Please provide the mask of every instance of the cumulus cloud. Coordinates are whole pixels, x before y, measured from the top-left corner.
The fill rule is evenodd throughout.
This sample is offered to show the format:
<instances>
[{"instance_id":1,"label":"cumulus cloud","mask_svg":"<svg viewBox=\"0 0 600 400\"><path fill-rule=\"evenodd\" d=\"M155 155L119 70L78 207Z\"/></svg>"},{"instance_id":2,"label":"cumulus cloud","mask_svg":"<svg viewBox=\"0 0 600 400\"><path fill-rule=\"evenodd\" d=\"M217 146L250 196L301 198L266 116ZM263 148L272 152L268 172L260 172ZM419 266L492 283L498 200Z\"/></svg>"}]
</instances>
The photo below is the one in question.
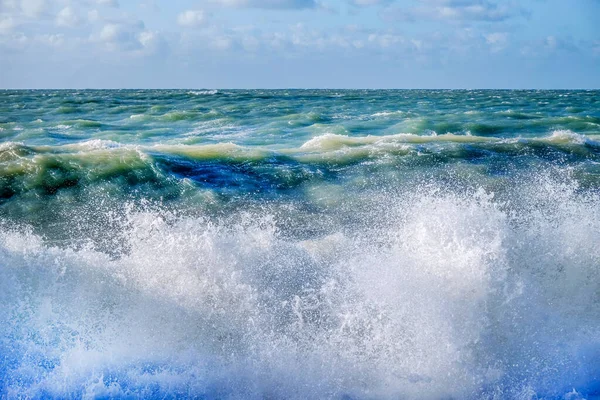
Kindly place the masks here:
<instances>
[{"instance_id":1,"label":"cumulus cloud","mask_svg":"<svg viewBox=\"0 0 600 400\"><path fill-rule=\"evenodd\" d=\"M17 0L0 0L0 12L9 12L19 8L19 4L18 4Z\"/></svg>"},{"instance_id":2,"label":"cumulus cloud","mask_svg":"<svg viewBox=\"0 0 600 400\"><path fill-rule=\"evenodd\" d=\"M213 0L218 4L229 7L244 8L280 9L296 9L315 8L319 4L314 0Z\"/></svg>"},{"instance_id":3,"label":"cumulus cloud","mask_svg":"<svg viewBox=\"0 0 600 400\"><path fill-rule=\"evenodd\" d=\"M552 51L559 50L574 52L580 51L579 43L575 42L573 38L568 36L562 37L557 37L552 35L546 37L545 42L545 47Z\"/></svg>"},{"instance_id":4,"label":"cumulus cloud","mask_svg":"<svg viewBox=\"0 0 600 400\"><path fill-rule=\"evenodd\" d=\"M99 35L99 37L102 41L109 42L117 40L119 36L121 31L120 26L116 24L110 23L111 24L104 25Z\"/></svg>"},{"instance_id":5,"label":"cumulus cloud","mask_svg":"<svg viewBox=\"0 0 600 400\"><path fill-rule=\"evenodd\" d=\"M99 21L100 19L100 13L95 9L88 11L87 16L88 16L88 20L93 23Z\"/></svg>"},{"instance_id":6,"label":"cumulus cloud","mask_svg":"<svg viewBox=\"0 0 600 400\"><path fill-rule=\"evenodd\" d=\"M504 49L508 44L508 33L504 32L492 32L494 33L485 34L486 43L489 45L492 52L498 52Z\"/></svg>"},{"instance_id":7,"label":"cumulus cloud","mask_svg":"<svg viewBox=\"0 0 600 400\"><path fill-rule=\"evenodd\" d=\"M119 23L113 22L105 24L97 35L92 35L92 40L102 43L110 50L135 50L141 48L142 44L137 37L144 31L144 25L142 21L134 23Z\"/></svg>"},{"instance_id":8,"label":"cumulus cloud","mask_svg":"<svg viewBox=\"0 0 600 400\"><path fill-rule=\"evenodd\" d=\"M21 9L24 14L30 17L37 17L41 15L46 9L47 5L45 0L21 0Z\"/></svg>"},{"instance_id":9,"label":"cumulus cloud","mask_svg":"<svg viewBox=\"0 0 600 400\"><path fill-rule=\"evenodd\" d=\"M116 0L97 0L96 3L103 6L114 7L116 8L119 7L119 2Z\"/></svg>"},{"instance_id":10,"label":"cumulus cloud","mask_svg":"<svg viewBox=\"0 0 600 400\"><path fill-rule=\"evenodd\" d=\"M545 39L545 46L549 48L550 49L555 49L558 45L558 41L556 37L554 36L547 36Z\"/></svg>"},{"instance_id":11,"label":"cumulus cloud","mask_svg":"<svg viewBox=\"0 0 600 400\"><path fill-rule=\"evenodd\" d=\"M79 22L79 17L75 12L72 7L68 6L58 12L56 19L56 25L66 27L71 27L76 26Z\"/></svg>"},{"instance_id":12,"label":"cumulus cloud","mask_svg":"<svg viewBox=\"0 0 600 400\"><path fill-rule=\"evenodd\" d=\"M156 33L149 31L144 31L139 33L138 38L138 39L140 43L143 47L148 47L152 45L157 39L157 37Z\"/></svg>"},{"instance_id":13,"label":"cumulus cloud","mask_svg":"<svg viewBox=\"0 0 600 400\"><path fill-rule=\"evenodd\" d=\"M2 17L4 18L0 18L0 34L6 34L12 31L12 30L15 25L15 23L12 17Z\"/></svg>"},{"instance_id":14,"label":"cumulus cloud","mask_svg":"<svg viewBox=\"0 0 600 400\"><path fill-rule=\"evenodd\" d=\"M206 46L212 49L230 53L265 54L272 55L276 53L287 58L302 57L316 52L329 54L338 51L348 54L352 53L369 55L378 54L419 54L430 50L431 46L426 40L404 36L393 31L378 31L370 29L357 29L344 27L340 29L316 29L300 23L291 25L286 29L272 32L266 32L257 27L247 27L223 30L213 27L188 37L190 48L201 48Z\"/></svg>"},{"instance_id":15,"label":"cumulus cloud","mask_svg":"<svg viewBox=\"0 0 600 400\"><path fill-rule=\"evenodd\" d=\"M375 44L382 48L388 48L394 46L398 44L402 44L405 42L405 38L401 36L396 34L384 33L373 33L368 36L368 42Z\"/></svg>"},{"instance_id":16,"label":"cumulus cloud","mask_svg":"<svg viewBox=\"0 0 600 400\"><path fill-rule=\"evenodd\" d=\"M156 0L146 0L139 3L139 7L146 10L157 11L161 10L160 9Z\"/></svg>"},{"instance_id":17,"label":"cumulus cloud","mask_svg":"<svg viewBox=\"0 0 600 400\"><path fill-rule=\"evenodd\" d=\"M234 41L232 38L225 36L218 36L213 38L213 39L210 43L209 41L210 47L211 47L218 50L227 50L231 49L234 45Z\"/></svg>"},{"instance_id":18,"label":"cumulus cloud","mask_svg":"<svg viewBox=\"0 0 600 400\"><path fill-rule=\"evenodd\" d=\"M36 37L35 40L43 44L55 47L59 47L63 45L65 40L65 38L63 34L44 34Z\"/></svg>"},{"instance_id":19,"label":"cumulus cloud","mask_svg":"<svg viewBox=\"0 0 600 400\"><path fill-rule=\"evenodd\" d=\"M177 21L180 26L189 27L193 27L198 26L204 23L205 19L205 15L204 11L200 10L188 10L179 14Z\"/></svg>"},{"instance_id":20,"label":"cumulus cloud","mask_svg":"<svg viewBox=\"0 0 600 400\"><path fill-rule=\"evenodd\" d=\"M100 32L99 37L102 41L109 43L114 42L118 42L123 44L129 42L131 38L135 36L135 35L144 28L143 23L140 22L135 24L115 23L111 23L105 24Z\"/></svg>"},{"instance_id":21,"label":"cumulus cloud","mask_svg":"<svg viewBox=\"0 0 600 400\"><path fill-rule=\"evenodd\" d=\"M128 52L134 55L147 55L154 54L167 48L166 44L160 34L157 32L146 29L142 21L124 21L120 22L110 22L103 25L99 32L95 33L90 37L90 41L101 44L109 51L119 51Z\"/></svg>"},{"instance_id":22,"label":"cumulus cloud","mask_svg":"<svg viewBox=\"0 0 600 400\"><path fill-rule=\"evenodd\" d=\"M510 2L500 3L487 0L421 0L411 7L391 9L386 13L388 18L409 21L431 20L450 21L484 21L493 22L504 21L513 17L526 14L525 10L516 4Z\"/></svg>"},{"instance_id":23,"label":"cumulus cloud","mask_svg":"<svg viewBox=\"0 0 600 400\"><path fill-rule=\"evenodd\" d=\"M350 0L351 4L356 6L363 7L379 5L387 4L391 2L393 0Z\"/></svg>"},{"instance_id":24,"label":"cumulus cloud","mask_svg":"<svg viewBox=\"0 0 600 400\"><path fill-rule=\"evenodd\" d=\"M521 48L521 55L528 57L546 57L558 54L560 53L573 55L581 52L580 43L575 42L572 37L559 37L552 34L541 39L527 40Z\"/></svg>"}]
</instances>

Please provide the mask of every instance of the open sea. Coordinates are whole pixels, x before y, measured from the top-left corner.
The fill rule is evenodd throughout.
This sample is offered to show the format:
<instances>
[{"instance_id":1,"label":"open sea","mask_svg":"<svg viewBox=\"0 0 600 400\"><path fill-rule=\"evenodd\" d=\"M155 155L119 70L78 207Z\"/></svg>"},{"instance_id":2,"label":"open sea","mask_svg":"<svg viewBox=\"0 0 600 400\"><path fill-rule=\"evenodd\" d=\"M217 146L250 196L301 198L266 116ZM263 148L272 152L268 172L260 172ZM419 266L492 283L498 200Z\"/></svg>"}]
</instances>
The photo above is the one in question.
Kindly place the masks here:
<instances>
[{"instance_id":1,"label":"open sea","mask_svg":"<svg viewBox=\"0 0 600 400\"><path fill-rule=\"evenodd\" d=\"M388 90L0 90L0 398L315 399L600 399L600 91Z\"/></svg>"}]
</instances>

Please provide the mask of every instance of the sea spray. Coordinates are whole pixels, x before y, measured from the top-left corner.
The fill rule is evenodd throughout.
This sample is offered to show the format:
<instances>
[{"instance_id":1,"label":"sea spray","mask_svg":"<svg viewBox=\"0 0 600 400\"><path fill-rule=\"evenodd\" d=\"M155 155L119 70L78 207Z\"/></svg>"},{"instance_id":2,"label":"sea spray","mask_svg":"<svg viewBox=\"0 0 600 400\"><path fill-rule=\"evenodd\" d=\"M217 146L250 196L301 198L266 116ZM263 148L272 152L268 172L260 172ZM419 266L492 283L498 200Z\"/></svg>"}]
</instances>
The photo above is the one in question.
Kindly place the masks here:
<instances>
[{"instance_id":1,"label":"sea spray","mask_svg":"<svg viewBox=\"0 0 600 400\"><path fill-rule=\"evenodd\" d=\"M589 393L598 389L598 281L600 253L593 246L600 238L599 198L591 193L578 193L572 182L560 182L549 176L539 176L542 186L526 181L512 189L515 199L527 199L529 204L497 202L492 193L426 185L413 187L398 197L374 199L374 212L345 229L310 238L299 237L276 220L277 206L268 206L259 213L243 212L221 219L179 216L159 207L130 207L117 225L125 242L121 255L112 256L94 248L91 242L74 250L18 228L2 227L3 364L4 394L34 396L187 395L216 397L396 397L415 398L515 396L529 389L541 396L559 397L573 389Z\"/></svg>"}]
</instances>

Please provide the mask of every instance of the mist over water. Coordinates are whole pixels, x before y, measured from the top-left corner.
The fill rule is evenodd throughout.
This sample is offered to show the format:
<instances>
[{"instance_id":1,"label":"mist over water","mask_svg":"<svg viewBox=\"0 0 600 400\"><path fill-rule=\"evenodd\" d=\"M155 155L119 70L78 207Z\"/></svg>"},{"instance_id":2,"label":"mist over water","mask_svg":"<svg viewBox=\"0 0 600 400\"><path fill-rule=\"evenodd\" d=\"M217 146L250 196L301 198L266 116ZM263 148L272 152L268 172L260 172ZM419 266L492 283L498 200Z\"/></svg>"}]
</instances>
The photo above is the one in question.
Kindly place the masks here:
<instances>
[{"instance_id":1,"label":"mist over water","mask_svg":"<svg viewBox=\"0 0 600 400\"><path fill-rule=\"evenodd\" d=\"M598 92L424 91L266 91L12 92L1 92L0 215L0 397L66 398L197 398L480 399L591 399L600 397L600 195L599 187L600 117Z\"/></svg>"}]
</instances>

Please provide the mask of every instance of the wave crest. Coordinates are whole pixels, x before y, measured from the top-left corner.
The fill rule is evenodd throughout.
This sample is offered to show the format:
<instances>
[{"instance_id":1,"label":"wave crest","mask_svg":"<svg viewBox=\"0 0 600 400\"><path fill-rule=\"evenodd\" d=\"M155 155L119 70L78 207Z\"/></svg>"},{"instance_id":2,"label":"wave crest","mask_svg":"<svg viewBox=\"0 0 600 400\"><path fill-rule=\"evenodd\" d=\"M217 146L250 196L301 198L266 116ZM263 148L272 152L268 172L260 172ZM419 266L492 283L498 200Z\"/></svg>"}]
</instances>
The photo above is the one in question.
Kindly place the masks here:
<instances>
[{"instance_id":1,"label":"wave crest","mask_svg":"<svg viewBox=\"0 0 600 400\"><path fill-rule=\"evenodd\" d=\"M328 233L306 237L295 232L286 220L302 221L290 215L290 205L265 205L254 211L239 212L216 219L208 216L182 216L160 208L129 207L123 214L114 214L124 250L116 256L105 253L91 241L76 248L56 244L28 231L4 226L0 235L0 299L4 306L0 318L0 333L11 341L0 342L4 357L0 363L2 393L27 396L139 395L144 396L182 395L307 398L312 397L392 398L489 397L515 398L529 391L545 397L560 397L574 389L586 394L598 389L598 311L593 305L600 301L598 282L600 198L579 193L571 181L559 182L548 174L511 188L512 205L482 190L453 191L435 184L417 186L390 200L389 195L371 199L372 208L363 208L356 222L341 229L330 223Z\"/></svg>"}]
</instances>

